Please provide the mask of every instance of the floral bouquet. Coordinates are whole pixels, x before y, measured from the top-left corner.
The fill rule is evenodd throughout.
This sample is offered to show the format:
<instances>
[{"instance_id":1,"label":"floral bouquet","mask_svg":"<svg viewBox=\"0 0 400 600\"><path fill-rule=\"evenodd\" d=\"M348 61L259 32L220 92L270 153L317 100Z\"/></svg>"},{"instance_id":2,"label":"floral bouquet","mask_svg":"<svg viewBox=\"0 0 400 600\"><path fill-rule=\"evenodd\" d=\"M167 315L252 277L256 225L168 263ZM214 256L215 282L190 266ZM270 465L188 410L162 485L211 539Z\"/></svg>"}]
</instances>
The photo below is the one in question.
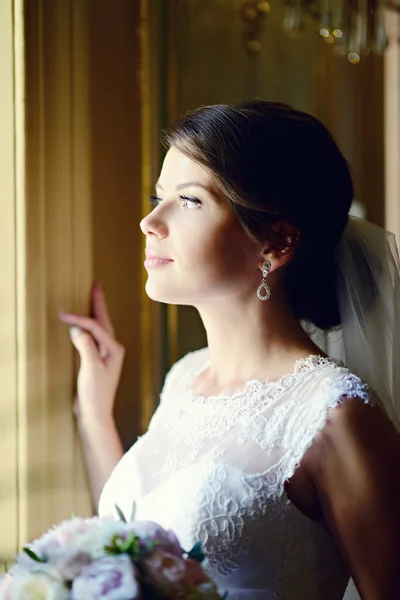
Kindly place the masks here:
<instances>
[{"instance_id":1,"label":"floral bouquet","mask_svg":"<svg viewBox=\"0 0 400 600\"><path fill-rule=\"evenodd\" d=\"M121 520L95 517L87 519L74 518L63 522L23 549L11 571L5 575L0 584L0 600L212 600L220 600L216 585L206 574L200 563L205 559L200 543L188 552L183 551L175 534L150 521L127 521L117 507Z\"/></svg>"}]
</instances>

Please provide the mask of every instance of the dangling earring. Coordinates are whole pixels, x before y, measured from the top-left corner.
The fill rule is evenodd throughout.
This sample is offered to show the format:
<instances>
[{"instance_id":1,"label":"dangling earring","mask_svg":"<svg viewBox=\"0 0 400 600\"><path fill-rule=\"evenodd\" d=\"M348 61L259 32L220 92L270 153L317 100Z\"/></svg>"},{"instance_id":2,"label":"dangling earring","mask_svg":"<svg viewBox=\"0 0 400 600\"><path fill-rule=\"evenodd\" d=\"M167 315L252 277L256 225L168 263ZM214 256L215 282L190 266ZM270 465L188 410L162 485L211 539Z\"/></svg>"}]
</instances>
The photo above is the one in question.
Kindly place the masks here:
<instances>
[{"instance_id":1,"label":"dangling earring","mask_svg":"<svg viewBox=\"0 0 400 600\"><path fill-rule=\"evenodd\" d=\"M271 264L269 261L265 261L262 268L263 278L262 282L257 290L257 296L260 300L264 301L269 299L271 295L271 291L270 288L266 282L267 277L271 268Z\"/></svg>"}]
</instances>

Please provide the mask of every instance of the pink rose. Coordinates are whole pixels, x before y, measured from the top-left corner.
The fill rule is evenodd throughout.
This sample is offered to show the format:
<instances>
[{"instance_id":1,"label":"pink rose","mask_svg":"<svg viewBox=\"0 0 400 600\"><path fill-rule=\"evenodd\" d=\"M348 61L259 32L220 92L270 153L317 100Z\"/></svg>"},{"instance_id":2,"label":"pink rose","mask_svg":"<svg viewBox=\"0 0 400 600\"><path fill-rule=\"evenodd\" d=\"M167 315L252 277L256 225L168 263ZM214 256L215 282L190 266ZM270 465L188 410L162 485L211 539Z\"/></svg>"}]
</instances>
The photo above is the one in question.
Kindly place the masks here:
<instances>
[{"instance_id":1,"label":"pink rose","mask_svg":"<svg viewBox=\"0 0 400 600\"><path fill-rule=\"evenodd\" d=\"M80 574L85 567L89 564L90 558L87 553L77 549L69 549L64 552L60 552L58 556L52 557L51 563L55 565L61 577L66 581L71 581Z\"/></svg>"},{"instance_id":2,"label":"pink rose","mask_svg":"<svg viewBox=\"0 0 400 600\"><path fill-rule=\"evenodd\" d=\"M71 593L71 600L139 600L141 595L139 585L136 580L134 567L130 559L127 555L119 555L102 558L93 562L83 570L81 574L73 581Z\"/></svg>"},{"instance_id":3,"label":"pink rose","mask_svg":"<svg viewBox=\"0 0 400 600\"><path fill-rule=\"evenodd\" d=\"M190 582L191 586L196 587L204 583L208 583L209 579L201 565L196 561L189 558L185 560L187 577Z\"/></svg>"},{"instance_id":4,"label":"pink rose","mask_svg":"<svg viewBox=\"0 0 400 600\"><path fill-rule=\"evenodd\" d=\"M159 525L151 521L134 521L129 524L130 529L135 532L135 533L145 545L155 545L155 549L160 549L176 556L181 557L183 552L179 542L174 533L170 530L165 530Z\"/></svg>"},{"instance_id":5,"label":"pink rose","mask_svg":"<svg viewBox=\"0 0 400 600\"><path fill-rule=\"evenodd\" d=\"M142 564L144 575L146 580L150 585L164 594L168 600L172 600L185 594L193 591L202 584L209 583L209 579L198 562L191 559L185 559L164 551L156 550L153 554L143 559Z\"/></svg>"}]
</instances>

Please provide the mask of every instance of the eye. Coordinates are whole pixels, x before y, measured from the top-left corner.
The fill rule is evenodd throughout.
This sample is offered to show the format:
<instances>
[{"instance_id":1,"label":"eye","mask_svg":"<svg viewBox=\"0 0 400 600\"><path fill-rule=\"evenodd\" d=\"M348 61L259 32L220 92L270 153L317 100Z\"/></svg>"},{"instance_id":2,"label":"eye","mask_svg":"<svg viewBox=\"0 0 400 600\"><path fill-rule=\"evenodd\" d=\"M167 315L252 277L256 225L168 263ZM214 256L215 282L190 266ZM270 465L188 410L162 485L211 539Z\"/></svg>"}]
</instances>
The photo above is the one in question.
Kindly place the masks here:
<instances>
[{"instance_id":1,"label":"eye","mask_svg":"<svg viewBox=\"0 0 400 600\"><path fill-rule=\"evenodd\" d=\"M203 204L202 203L198 198L181 195L179 197L180 199L183 203L185 208L189 209L190 210L195 209Z\"/></svg>"},{"instance_id":2,"label":"eye","mask_svg":"<svg viewBox=\"0 0 400 600\"><path fill-rule=\"evenodd\" d=\"M154 206L158 206L162 200L161 198L155 195L150 195L149 198L150 203Z\"/></svg>"}]
</instances>

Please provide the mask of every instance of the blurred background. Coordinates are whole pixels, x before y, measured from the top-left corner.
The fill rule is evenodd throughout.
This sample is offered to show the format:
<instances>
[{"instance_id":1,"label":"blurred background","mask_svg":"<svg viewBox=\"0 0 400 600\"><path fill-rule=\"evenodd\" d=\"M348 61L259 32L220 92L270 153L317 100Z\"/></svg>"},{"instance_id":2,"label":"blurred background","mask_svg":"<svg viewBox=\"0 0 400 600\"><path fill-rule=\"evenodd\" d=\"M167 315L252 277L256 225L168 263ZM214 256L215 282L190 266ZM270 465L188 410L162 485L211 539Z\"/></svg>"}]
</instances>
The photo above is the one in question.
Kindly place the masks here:
<instances>
[{"instance_id":1,"label":"blurred background","mask_svg":"<svg viewBox=\"0 0 400 600\"><path fill-rule=\"evenodd\" d=\"M0 302L1 368L0 505L0 559L4 564L21 544L72 513L84 515L91 511L78 440L71 411L78 365L65 329L56 319L59 309L88 313L91 281L98 280L105 289L118 338L128 350L116 407L116 419L126 449L143 433L157 404L164 373L182 354L206 344L203 329L194 309L154 304L144 294L143 241L138 222L150 210L149 200L161 163L160 131L174 118L196 106L255 97L288 103L320 118L330 129L352 165L356 184L355 212L400 234L400 189L399 166L400 134L400 34L399 5L376 0L117 0L2 0L0 7L0 80L2 84L0 120L0 164L2 185L0 235L2 270Z\"/></svg>"}]
</instances>

